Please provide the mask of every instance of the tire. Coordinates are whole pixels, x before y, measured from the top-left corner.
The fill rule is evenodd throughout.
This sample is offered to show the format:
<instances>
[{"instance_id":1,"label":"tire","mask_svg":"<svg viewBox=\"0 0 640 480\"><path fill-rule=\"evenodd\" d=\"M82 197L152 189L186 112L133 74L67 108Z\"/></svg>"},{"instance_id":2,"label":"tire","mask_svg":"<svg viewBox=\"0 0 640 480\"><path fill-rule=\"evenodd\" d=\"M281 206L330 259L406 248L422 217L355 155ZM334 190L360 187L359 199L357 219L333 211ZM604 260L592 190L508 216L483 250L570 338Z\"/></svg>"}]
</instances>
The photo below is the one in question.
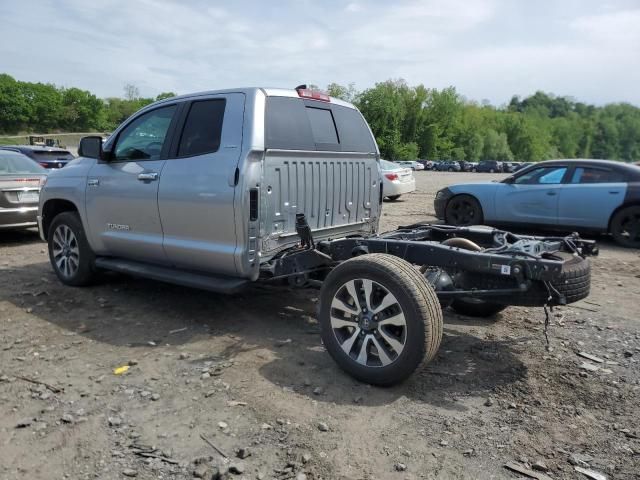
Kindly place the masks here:
<instances>
[{"instance_id":1,"label":"tire","mask_svg":"<svg viewBox=\"0 0 640 480\"><path fill-rule=\"evenodd\" d=\"M629 248L640 248L640 206L630 206L622 209L615 213L610 222L610 231L615 241L622 246Z\"/></svg>"},{"instance_id":2,"label":"tire","mask_svg":"<svg viewBox=\"0 0 640 480\"><path fill-rule=\"evenodd\" d=\"M484 318L493 316L507 308L507 305L503 305L485 301L485 300L469 298L462 298L456 299L451 303L451 308L458 313L464 315L471 317L477 317Z\"/></svg>"},{"instance_id":3,"label":"tire","mask_svg":"<svg viewBox=\"0 0 640 480\"><path fill-rule=\"evenodd\" d=\"M469 195L464 194L460 195L456 195L449 200L445 208L445 222L450 225L464 226L473 225L479 225L483 223L483 215L481 206L475 198Z\"/></svg>"},{"instance_id":4,"label":"tire","mask_svg":"<svg viewBox=\"0 0 640 480\"><path fill-rule=\"evenodd\" d=\"M448 172L453 172L453 168L448 168Z\"/></svg>"},{"instance_id":5,"label":"tire","mask_svg":"<svg viewBox=\"0 0 640 480\"><path fill-rule=\"evenodd\" d=\"M63 284L71 286L86 286L94 282L97 276L94 265L95 256L88 243L79 215L75 212L64 212L57 215L50 224L48 235L48 247L50 262L58 278Z\"/></svg>"},{"instance_id":6,"label":"tire","mask_svg":"<svg viewBox=\"0 0 640 480\"><path fill-rule=\"evenodd\" d=\"M392 196L388 196L387 198L388 200L393 202L394 201L398 200L401 196L402 195L394 195Z\"/></svg>"},{"instance_id":7,"label":"tire","mask_svg":"<svg viewBox=\"0 0 640 480\"><path fill-rule=\"evenodd\" d=\"M489 173L495 173L495 171L492 167L490 170L489 168Z\"/></svg>"},{"instance_id":8,"label":"tire","mask_svg":"<svg viewBox=\"0 0 640 480\"><path fill-rule=\"evenodd\" d=\"M345 261L332 270L325 280L320 295L319 321L323 343L332 357L343 370L360 381L379 386L390 386L401 382L410 376L418 367L427 363L433 359L441 342L443 326L442 311L436 294L418 270L402 259L386 254L367 254ZM386 320L395 320L383 326ZM370 301L365 303L367 295Z\"/></svg>"},{"instance_id":9,"label":"tire","mask_svg":"<svg viewBox=\"0 0 640 480\"><path fill-rule=\"evenodd\" d=\"M477 173L477 169L475 168L474 167L471 171L475 173Z\"/></svg>"},{"instance_id":10,"label":"tire","mask_svg":"<svg viewBox=\"0 0 640 480\"><path fill-rule=\"evenodd\" d=\"M591 265L589 260L566 253L555 254L565 260L561 272L557 279L551 282L552 286L561 294L565 296L567 304L574 303L587 297L590 293ZM545 285L540 281L535 281L526 292L512 294L505 298L497 297L484 299L488 302L509 306L524 306L539 307L547 304L549 294ZM498 275L490 275L466 273L461 281L465 288L489 289L504 288L514 288L513 280L508 277L502 277ZM550 305L557 305L558 301L552 301Z\"/></svg>"}]
</instances>

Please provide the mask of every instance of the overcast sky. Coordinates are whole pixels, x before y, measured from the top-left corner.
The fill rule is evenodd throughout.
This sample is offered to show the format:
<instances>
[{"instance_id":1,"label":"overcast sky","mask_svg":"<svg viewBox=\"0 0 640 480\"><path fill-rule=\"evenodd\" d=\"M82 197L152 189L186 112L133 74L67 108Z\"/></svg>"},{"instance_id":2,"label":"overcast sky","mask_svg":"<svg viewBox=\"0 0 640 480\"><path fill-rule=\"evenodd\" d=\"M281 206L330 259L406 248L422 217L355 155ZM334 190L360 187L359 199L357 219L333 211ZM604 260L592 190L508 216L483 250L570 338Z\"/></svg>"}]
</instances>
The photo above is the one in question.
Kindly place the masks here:
<instances>
[{"instance_id":1,"label":"overcast sky","mask_svg":"<svg viewBox=\"0 0 640 480\"><path fill-rule=\"evenodd\" d=\"M404 78L408 83L440 88L452 85L468 99L506 104L514 93L523 96L541 90L599 104L624 101L640 105L640 0L502 0L284 1L264 0L219 2L203 0L166 1L162 0L0 0L0 71L22 80L48 82L87 89L102 97L122 96L125 83L137 84L143 96L153 96L162 91L188 92L240 86L267 86L292 87L305 82L325 87L329 82L352 83L360 90L390 78Z\"/></svg>"}]
</instances>

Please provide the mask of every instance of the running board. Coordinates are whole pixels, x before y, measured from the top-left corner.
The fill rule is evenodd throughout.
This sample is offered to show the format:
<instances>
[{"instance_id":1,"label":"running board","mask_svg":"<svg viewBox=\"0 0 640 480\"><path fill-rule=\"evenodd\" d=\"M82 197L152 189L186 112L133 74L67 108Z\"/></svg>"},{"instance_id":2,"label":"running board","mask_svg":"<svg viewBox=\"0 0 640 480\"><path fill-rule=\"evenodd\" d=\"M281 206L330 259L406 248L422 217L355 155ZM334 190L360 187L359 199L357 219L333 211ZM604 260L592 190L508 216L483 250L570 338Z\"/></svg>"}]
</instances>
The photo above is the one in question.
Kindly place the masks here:
<instances>
[{"instance_id":1,"label":"running board","mask_svg":"<svg viewBox=\"0 0 640 480\"><path fill-rule=\"evenodd\" d=\"M232 294L238 292L250 282L248 280L231 277L206 275L201 273L181 270L122 259L118 259L107 257L99 257L95 259L95 266L102 269L114 271L134 276L142 277L163 282L225 294Z\"/></svg>"}]
</instances>

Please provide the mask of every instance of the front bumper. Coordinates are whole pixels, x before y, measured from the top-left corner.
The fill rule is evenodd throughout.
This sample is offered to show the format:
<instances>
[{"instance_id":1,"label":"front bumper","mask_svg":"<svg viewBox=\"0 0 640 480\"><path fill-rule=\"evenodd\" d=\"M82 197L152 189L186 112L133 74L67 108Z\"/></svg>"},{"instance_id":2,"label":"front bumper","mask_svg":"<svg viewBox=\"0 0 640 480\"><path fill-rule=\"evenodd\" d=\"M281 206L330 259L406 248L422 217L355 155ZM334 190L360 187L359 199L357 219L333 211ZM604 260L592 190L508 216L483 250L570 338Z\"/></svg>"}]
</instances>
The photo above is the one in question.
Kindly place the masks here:
<instances>
[{"instance_id":1,"label":"front bumper","mask_svg":"<svg viewBox=\"0 0 640 480\"><path fill-rule=\"evenodd\" d=\"M46 242L47 241L43 227L43 218L41 215L37 215L37 223L38 227L39 235L42 241Z\"/></svg>"},{"instance_id":2,"label":"front bumper","mask_svg":"<svg viewBox=\"0 0 640 480\"><path fill-rule=\"evenodd\" d=\"M438 191L434 200L434 207L435 213L437 218L441 220L445 220L445 213L446 205L451 197L454 195L448 188L445 188L439 191Z\"/></svg>"}]
</instances>

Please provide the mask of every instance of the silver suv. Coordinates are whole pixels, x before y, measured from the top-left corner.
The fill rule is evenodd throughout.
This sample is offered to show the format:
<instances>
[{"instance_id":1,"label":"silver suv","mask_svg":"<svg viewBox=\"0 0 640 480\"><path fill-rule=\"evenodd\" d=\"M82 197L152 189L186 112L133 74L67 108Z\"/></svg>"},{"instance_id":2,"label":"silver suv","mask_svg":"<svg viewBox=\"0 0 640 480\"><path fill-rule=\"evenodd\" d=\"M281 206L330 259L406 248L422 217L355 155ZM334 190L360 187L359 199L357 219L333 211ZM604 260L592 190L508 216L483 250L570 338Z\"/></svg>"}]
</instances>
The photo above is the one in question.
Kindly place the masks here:
<instances>
[{"instance_id":1,"label":"silver suv","mask_svg":"<svg viewBox=\"0 0 640 480\"><path fill-rule=\"evenodd\" d=\"M414 225L381 235L376 235L383 195L378 170L379 152L372 134L360 112L352 105L301 86L294 90L251 88L200 93L163 100L142 109L117 128L105 143L101 137L83 137L76 160L50 174L40 194L38 222L42 239L48 242L50 262L62 283L77 286L90 284L103 269L229 294L257 281L283 281L292 287L322 286L318 316L324 345L338 364L354 377L373 384L388 385L405 379L422 363L434 358L442 337L442 304L473 315L492 315L512 304L535 305L573 301L588 295L588 262L580 257L596 248L578 238L562 241L519 236L504 232L464 227ZM568 249L573 263L541 256Z\"/></svg>"}]
</instances>

